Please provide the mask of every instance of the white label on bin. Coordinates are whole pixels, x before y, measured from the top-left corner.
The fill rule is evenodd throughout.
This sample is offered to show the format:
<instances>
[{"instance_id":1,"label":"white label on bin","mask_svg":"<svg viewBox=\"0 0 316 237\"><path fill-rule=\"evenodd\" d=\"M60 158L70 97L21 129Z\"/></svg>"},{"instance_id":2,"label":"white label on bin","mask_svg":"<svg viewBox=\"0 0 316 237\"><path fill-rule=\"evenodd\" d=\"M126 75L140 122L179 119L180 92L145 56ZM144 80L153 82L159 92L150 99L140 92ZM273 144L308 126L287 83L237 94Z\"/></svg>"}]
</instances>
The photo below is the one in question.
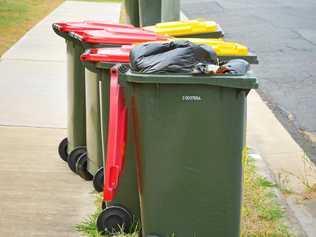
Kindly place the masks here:
<instances>
[{"instance_id":1,"label":"white label on bin","mask_svg":"<svg viewBox=\"0 0 316 237\"><path fill-rule=\"evenodd\" d=\"M198 101L196 102L201 101L202 101L202 97L201 96L193 95L185 95L187 96L182 96L182 101L188 101L188 102L192 101L193 102Z\"/></svg>"}]
</instances>

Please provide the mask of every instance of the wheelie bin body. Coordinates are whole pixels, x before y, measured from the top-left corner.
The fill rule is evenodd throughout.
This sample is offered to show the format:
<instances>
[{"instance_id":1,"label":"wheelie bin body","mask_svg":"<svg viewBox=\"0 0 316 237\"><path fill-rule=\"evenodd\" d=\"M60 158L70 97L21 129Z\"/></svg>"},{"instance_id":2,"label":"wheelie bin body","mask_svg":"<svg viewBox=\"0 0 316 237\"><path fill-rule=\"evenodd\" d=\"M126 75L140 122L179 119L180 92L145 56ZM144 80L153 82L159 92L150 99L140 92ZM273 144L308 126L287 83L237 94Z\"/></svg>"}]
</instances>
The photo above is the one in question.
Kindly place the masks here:
<instances>
[{"instance_id":1,"label":"wheelie bin body","mask_svg":"<svg viewBox=\"0 0 316 237\"><path fill-rule=\"evenodd\" d=\"M87 94L90 94L87 98L87 111L89 111L89 115L87 115L87 129L88 137L87 141L88 145L88 151L92 156L89 155L88 170L90 173L94 174L93 183L95 190L99 192L103 192L104 180L104 167L107 150L108 122L109 100L110 76L110 69L117 63L129 63L129 54L132 46L126 45L119 48L108 48L90 49L86 50L84 54L81 55L81 60L85 66L87 85L92 85L92 88L87 88ZM92 157L96 157L95 161Z\"/></svg>"},{"instance_id":2,"label":"wheelie bin body","mask_svg":"<svg viewBox=\"0 0 316 237\"><path fill-rule=\"evenodd\" d=\"M108 198L108 193L104 192L104 202L107 203L106 207L98 217L97 226L99 231L103 232L107 229L110 233L112 228L118 230L119 225L124 225L124 231L128 232L133 224L138 223L140 218L139 198L137 189L135 155L133 139L130 127L132 117L126 109L123 115L114 110L119 109L116 103L119 96L123 96L123 91L118 82L118 73L112 67L118 63L125 64L129 63L129 54L132 46L122 46L121 48L91 49L87 50L81 57L87 70L95 72L101 82L101 93L100 97L101 113L100 115L102 127L102 143L104 150L104 156L103 163L110 167L109 172L105 172L103 184L112 184L112 176L121 175L120 182L120 186L115 196L110 193L111 199ZM124 168L122 163L111 163L114 156L124 157ZM123 98L120 102L120 106L126 108L127 101ZM113 191L116 191L117 184L114 183ZM122 140L118 140L123 132ZM123 168L119 172L117 168ZM120 218L115 218L121 214ZM124 151L124 154L119 153Z\"/></svg>"},{"instance_id":3,"label":"wheelie bin body","mask_svg":"<svg viewBox=\"0 0 316 237\"><path fill-rule=\"evenodd\" d=\"M81 46L75 43L69 35L69 32L76 32L86 30L99 30L109 28L131 28L134 26L119 24L111 24L104 22L83 21L79 22L66 22L54 23L52 27L55 33L65 39L67 48L67 90L68 88L67 97L68 104L67 109L67 138L63 139L59 146L59 154L63 160L67 161L69 155L76 147L86 147L85 122L85 96L84 73L84 69L81 65L79 58L84 50Z\"/></svg>"},{"instance_id":4,"label":"wheelie bin body","mask_svg":"<svg viewBox=\"0 0 316 237\"><path fill-rule=\"evenodd\" d=\"M242 157L246 100L249 90L257 87L257 79L251 74L243 75L200 76L169 74L145 74L128 72L120 76L121 83L127 83L127 96L132 102L128 105L133 117L132 126L136 147L137 176L140 199L142 227L143 236L167 237L172 236L190 237L194 236L239 237L242 182Z\"/></svg>"},{"instance_id":5,"label":"wheelie bin body","mask_svg":"<svg viewBox=\"0 0 316 237\"><path fill-rule=\"evenodd\" d=\"M159 34L163 34L180 38L184 37L205 38L220 38L224 37L224 33L220 25L213 21L188 20L183 21L165 22L155 24L154 26L149 26L143 28L154 32Z\"/></svg>"},{"instance_id":6,"label":"wheelie bin body","mask_svg":"<svg viewBox=\"0 0 316 237\"><path fill-rule=\"evenodd\" d=\"M87 154L87 171L94 176L99 170L99 169L103 164L102 137L101 132L100 109L100 101L99 84L103 82L98 78L98 74L90 70L86 70L85 84L86 86L86 132ZM136 43L140 43L150 41L155 41L161 39L166 39L166 37L158 35L152 32L145 31L139 28L120 28L113 31L112 29L108 30L88 30L76 33L70 32L70 36L86 49L100 47L109 47L113 46L118 47L122 45L128 45ZM81 64L83 69L84 65ZM98 173L101 174L102 170Z\"/></svg>"},{"instance_id":7,"label":"wheelie bin body","mask_svg":"<svg viewBox=\"0 0 316 237\"><path fill-rule=\"evenodd\" d=\"M139 4L138 0L124 0L124 2L121 7L120 20L120 22L125 23L131 24L137 27L141 26L140 25L139 10Z\"/></svg>"},{"instance_id":8,"label":"wheelie bin body","mask_svg":"<svg viewBox=\"0 0 316 237\"><path fill-rule=\"evenodd\" d=\"M99 106L94 104L98 102L98 82L94 73L88 72L89 78L95 78L91 80L86 80L84 66L80 61L80 56L87 48L110 47L119 47L123 44L130 44L165 39L166 37L128 25L112 24L101 24L97 23L92 26L102 27L104 28L91 29L85 23L75 23L75 25L85 25L82 29L71 24L67 28L60 27L62 34L66 35L68 66L68 149L70 153L67 159L68 164L71 170L77 173L83 178L90 181L100 165L95 163L102 159L102 151L100 129L97 128L100 124L95 112L98 111ZM87 155L91 157L92 163L88 163ZM55 23L53 26L54 30L58 32L58 28ZM89 147L88 155L84 146ZM89 125L94 123L94 127Z\"/></svg>"},{"instance_id":9,"label":"wheelie bin body","mask_svg":"<svg viewBox=\"0 0 316 237\"><path fill-rule=\"evenodd\" d=\"M163 22L176 21L180 19L180 0L161 0L161 22Z\"/></svg>"},{"instance_id":10,"label":"wheelie bin body","mask_svg":"<svg viewBox=\"0 0 316 237\"><path fill-rule=\"evenodd\" d=\"M107 137L107 123L104 122L108 120L108 102L107 100L108 96L107 92L109 87L109 82L108 78L109 70L112 65L108 63L108 58L116 59L116 57L124 64L128 58L128 54L132 47L128 46L125 46L121 49L109 49L111 48L103 49L93 49L89 50L82 55L81 58L85 62L86 68L86 94L89 95L86 100L87 114L87 130L88 164L88 171L94 175L94 188L101 193L103 185L103 171L104 163L103 158L107 151L105 146ZM248 49L244 46L236 47L236 45L232 43L225 45L224 49L217 45L217 41L214 41L215 50L220 60L227 60L237 58L243 58L251 63L257 62L257 57L253 54L249 57ZM97 82L101 82L101 88L102 95L99 94L99 88ZM207 43L212 47L211 42ZM100 95L103 99L99 99Z\"/></svg>"},{"instance_id":11,"label":"wheelie bin body","mask_svg":"<svg viewBox=\"0 0 316 237\"><path fill-rule=\"evenodd\" d=\"M86 171L94 177L97 173L102 176L102 170L98 170L103 164L102 140L100 114L100 98L99 85L101 81L100 81L96 72L86 70L85 85L86 85L85 89L86 99L85 103L86 107L86 136L87 152L79 163L76 162L77 166L83 164L82 168L77 170L80 176L84 176ZM79 32L70 32L69 35L79 45L86 49L90 48L109 47L118 47L122 45L126 45L151 41L166 39L165 36L158 35L152 32L146 31L139 28L109 28L102 30L87 30ZM84 68L83 64L80 65Z\"/></svg>"},{"instance_id":12,"label":"wheelie bin body","mask_svg":"<svg viewBox=\"0 0 316 237\"><path fill-rule=\"evenodd\" d=\"M129 63L129 54L132 47L130 46L125 46L113 49L109 48L103 49L101 48L88 50L80 57L84 63L87 70L97 73L100 81L102 81L101 86L101 108L102 140L104 157L106 157L108 152L107 146L109 133L108 130L115 127L115 125L108 125L109 119L109 103L110 99L109 91L111 79L110 78L110 68L116 63ZM134 148L132 145L132 137L129 129L127 145L126 164L125 171L121 171L122 176L118 190L118 194L115 196L114 201L110 201L110 208L123 205L129 213L136 213L137 217L139 212L137 207L138 200L135 196L136 191L134 181L135 183L135 177L131 176L136 172L133 168L134 164L133 162L134 158L131 159L135 153ZM100 226L104 226L107 222L104 217L108 215L108 211L114 211L110 209L108 210L104 210L98 219L98 222ZM132 115L129 109L128 123L130 127ZM233 47L232 50L229 54L234 56L234 53L240 53L240 51L234 51ZM124 99L130 104L130 96ZM125 147L123 146L116 146L112 145L109 147ZM103 163L106 164L108 160L104 159ZM103 171L107 174L108 167ZM218 56L222 61L222 54ZM106 202L106 195L104 192L104 199ZM120 166L115 163L114 162L115 167ZM117 137L111 134L110 137ZM113 183L117 184L119 183L114 181ZM113 176L109 175L108 179ZM246 54L242 55L246 58ZM106 176L104 176L104 180L106 180ZM125 199L129 196L128 200ZM99 228L102 230L102 227ZM98 186L100 186L99 182Z\"/></svg>"},{"instance_id":13,"label":"wheelie bin body","mask_svg":"<svg viewBox=\"0 0 316 237\"><path fill-rule=\"evenodd\" d=\"M140 26L147 26L154 25L161 22L172 21L176 21L180 19L180 0L139 0L139 8Z\"/></svg>"}]
</instances>

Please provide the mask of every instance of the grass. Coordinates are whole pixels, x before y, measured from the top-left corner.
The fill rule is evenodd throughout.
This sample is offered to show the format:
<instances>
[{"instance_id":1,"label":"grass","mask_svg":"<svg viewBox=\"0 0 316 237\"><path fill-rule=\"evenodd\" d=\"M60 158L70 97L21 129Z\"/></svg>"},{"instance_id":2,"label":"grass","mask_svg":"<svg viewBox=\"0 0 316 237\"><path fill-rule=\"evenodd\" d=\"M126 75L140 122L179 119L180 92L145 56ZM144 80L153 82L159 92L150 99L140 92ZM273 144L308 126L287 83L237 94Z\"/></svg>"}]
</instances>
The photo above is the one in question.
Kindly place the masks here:
<instances>
[{"instance_id":1,"label":"grass","mask_svg":"<svg viewBox=\"0 0 316 237\"><path fill-rule=\"evenodd\" d=\"M0 56L14 43L20 38L33 26L61 3L64 0L0 0Z\"/></svg>"},{"instance_id":2,"label":"grass","mask_svg":"<svg viewBox=\"0 0 316 237\"><path fill-rule=\"evenodd\" d=\"M255 162L247 157L246 156L243 161L244 179L243 201L241 231L241 236L248 237L260 236L283 237L293 236L285 223L285 214L277 199L274 189L276 185L272 183L264 177L259 176L256 172Z\"/></svg>"},{"instance_id":3,"label":"grass","mask_svg":"<svg viewBox=\"0 0 316 237\"><path fill-rule=\"evenodd\" d=\"M74 1L79 1L94 2L111 2L114 3L112 2L116 3L120 3L124 0L76 0Z\"/></svg>"},{"instance_id":4,"label":"grass","mask_svg":"<svg viewBox=\"0 0 316 237\"><path fill-rule=\"evenodd\" d=\"M0 0L0 56L19 39L32 27L61 3L65 0ZM122 0L80 0L78 1L101 2L115 2L119 3Z\"/></svg>"},{"instance_id":5,"label":"grass","mask_svg":"<svg viewBox=\"0 0 316 237\"><path fill-rule=\"evenodd\" d=\"M285 222L286 217L284 211L278 202L274 190L277 186L265 178L258 175L256 169L254 161L250 159L246 156L243 160L244 181L243 200L241 228L241 237L291 237L293 236ZM84 235L90 237L101 237L100 233L97 232L95 223L97 217L101 210L100 208L97 208L96 212L81 223L76 226L76 229ZM120 234L115 237L138 237L137 233L126 235ZM96 206L101 207L101 196L97 196Z\"/></svg>"}]
</instances>

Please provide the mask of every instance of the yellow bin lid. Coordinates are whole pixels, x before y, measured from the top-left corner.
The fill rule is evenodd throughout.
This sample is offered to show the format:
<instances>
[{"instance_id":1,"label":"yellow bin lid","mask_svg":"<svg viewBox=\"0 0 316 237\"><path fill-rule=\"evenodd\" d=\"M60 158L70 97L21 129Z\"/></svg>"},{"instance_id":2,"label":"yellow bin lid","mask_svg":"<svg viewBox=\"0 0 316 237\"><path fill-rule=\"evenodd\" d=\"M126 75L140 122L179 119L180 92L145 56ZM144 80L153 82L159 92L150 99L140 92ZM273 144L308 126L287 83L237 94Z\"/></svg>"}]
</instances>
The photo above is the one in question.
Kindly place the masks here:
<instances>
[{"instance_id":1,"label":"yellow bin lid","mask_svg":"<svg viewBox=\"0 0 316 237\"><path fill-rule=\"evenodd\" d=\"M159 23L153 26L143 27L146 29L154 32L158 34L163 34L171 36L187 36L191 35L204 34L216 32L219 30L218 27L217 23L213 21L207 21L191 20L187 20L185 21L179 21L171 22Z\"/></svg>"},{"instance_id":2,"label":"yellow bin lid","mask_svg":"<svg viewBox=\"0 0 316 237\"><path fill-rule=\"evenodd\" d=\"M212 47L218 56L247 56L249 55L249 51L247 47L243 45L238 43L225 41L222 39L211 39L191 38L184 38L180 40L187 40L195 44L204 44L209 46Z\"/></svg>"}]
</instances>

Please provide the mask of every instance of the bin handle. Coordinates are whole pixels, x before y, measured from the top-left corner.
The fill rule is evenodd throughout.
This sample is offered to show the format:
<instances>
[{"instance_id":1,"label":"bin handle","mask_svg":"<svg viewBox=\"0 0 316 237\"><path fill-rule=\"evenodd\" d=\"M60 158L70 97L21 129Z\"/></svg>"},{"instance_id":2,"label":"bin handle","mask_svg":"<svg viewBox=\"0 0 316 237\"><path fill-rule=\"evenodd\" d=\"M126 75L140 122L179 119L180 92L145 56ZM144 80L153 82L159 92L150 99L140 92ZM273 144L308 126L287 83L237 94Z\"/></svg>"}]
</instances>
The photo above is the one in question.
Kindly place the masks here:
<instances>
[{"instance_id":1,"label":"bin handle","mask_svg":"<svg viewBox=\"0 0 316 237\"><path fill-rule=\"evenodd\" d=\"M127 128L127 109L125 105L123 88L119 85L118 78L119 71L117 67L113 67L110 72L111 74L110 82L109 105L108 137L107 146L106 162L105 166L104 195L104 201L112 201L114 197L119 184L119 178L122 172L124 161L126 140Z\"/></svg>"},{"instance_id":2,"label":"bin handle","mask_svg":"<svg viewBox=\"0 0 316 237\"><path fill-rule=\"evenodd\" d=\"M61 31L61 25L56 23L53 23L52 25L53 29L58 30L56 31Z\"/></svg>"}]
</instances>

